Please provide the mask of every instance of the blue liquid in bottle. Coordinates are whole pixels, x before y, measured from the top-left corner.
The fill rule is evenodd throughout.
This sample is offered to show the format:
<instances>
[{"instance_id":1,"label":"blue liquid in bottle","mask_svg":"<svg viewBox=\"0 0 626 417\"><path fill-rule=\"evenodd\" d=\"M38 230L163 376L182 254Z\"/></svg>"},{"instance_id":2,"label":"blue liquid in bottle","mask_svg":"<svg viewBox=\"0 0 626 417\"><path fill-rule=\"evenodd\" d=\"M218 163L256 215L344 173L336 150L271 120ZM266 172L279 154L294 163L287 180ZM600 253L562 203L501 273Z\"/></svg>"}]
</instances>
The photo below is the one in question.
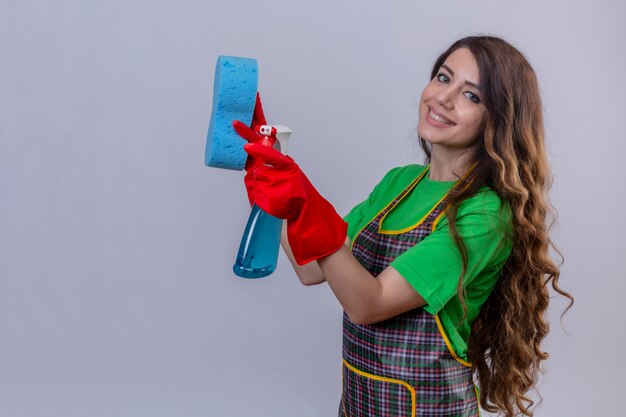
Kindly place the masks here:
<instances>
[{"instance_id":1,"label":"blue liquid in bottle","mask_svg":"<svg viewBox=\"0 0 626 417\"><path fill-rule=\"evenodd\" d=\"M271 274L276 268L282 228L282 220L268 214L254 204L245 229L240 245L233 271L237 276L245 278L258 278L265 277Z\"/></svg>"}]
</instances>

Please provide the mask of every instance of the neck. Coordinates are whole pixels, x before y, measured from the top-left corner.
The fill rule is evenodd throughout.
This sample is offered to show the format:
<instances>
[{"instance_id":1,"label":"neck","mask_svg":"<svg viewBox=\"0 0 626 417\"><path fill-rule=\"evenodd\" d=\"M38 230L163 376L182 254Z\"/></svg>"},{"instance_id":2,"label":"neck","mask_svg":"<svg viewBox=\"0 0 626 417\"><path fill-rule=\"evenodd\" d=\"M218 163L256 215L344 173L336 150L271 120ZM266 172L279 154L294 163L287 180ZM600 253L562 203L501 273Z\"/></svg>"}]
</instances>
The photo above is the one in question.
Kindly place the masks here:
<instances>
[{"instance_id":1,"label":"neck","mask_svg":"<svg viewBox=\"0 0 626 417\"><path fill-rule=\"evenodd\" d=\"M456 150L442 147L433 143L431 153L429 175L429 179L435 181L457 181L466 171L470 165L469 158L472 154L471 150L466 149Z\"/></svg>"}]
</instances>

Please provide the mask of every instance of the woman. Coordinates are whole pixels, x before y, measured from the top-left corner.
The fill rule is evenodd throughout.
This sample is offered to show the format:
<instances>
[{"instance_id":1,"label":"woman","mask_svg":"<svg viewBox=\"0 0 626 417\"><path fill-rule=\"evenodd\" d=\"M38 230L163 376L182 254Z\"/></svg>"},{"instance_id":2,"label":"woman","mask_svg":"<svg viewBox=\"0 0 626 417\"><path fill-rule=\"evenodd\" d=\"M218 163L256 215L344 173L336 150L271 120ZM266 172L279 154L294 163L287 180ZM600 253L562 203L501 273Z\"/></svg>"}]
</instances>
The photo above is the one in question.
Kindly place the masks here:
<instances>
[{"instance_id":1,"label":"woman","mask_svg":"<svg viewBox=\"0 0 626 417\"><path fill-rule=\"evenodd\" d=\"M559 270L547 252L551 244L546 220L551 208L546 196L551 177L544 146L541 102L535 73L521 53L505 41L488 35L460 39L438 58L420 100L418 132L428 165L411 165L391 170L366 199L342 219L312 185L293 160L262 144L253 129L235 121L235 129L251 143L244 146L251 157L245 180L250 199L270 214L287 220L283 246L300 280L307 286L326 281L344 308L343 389L340 416L478 416L480 403L485 410L502 412L504 416L532 415L533 402L526 394L535 385L542 360L548 357L539 347L549 328L544 316L548 303L547 282L560 294L573 299L558 287ZM254 124L265 123L259 100Z\"/></svg>"}]
</instances>

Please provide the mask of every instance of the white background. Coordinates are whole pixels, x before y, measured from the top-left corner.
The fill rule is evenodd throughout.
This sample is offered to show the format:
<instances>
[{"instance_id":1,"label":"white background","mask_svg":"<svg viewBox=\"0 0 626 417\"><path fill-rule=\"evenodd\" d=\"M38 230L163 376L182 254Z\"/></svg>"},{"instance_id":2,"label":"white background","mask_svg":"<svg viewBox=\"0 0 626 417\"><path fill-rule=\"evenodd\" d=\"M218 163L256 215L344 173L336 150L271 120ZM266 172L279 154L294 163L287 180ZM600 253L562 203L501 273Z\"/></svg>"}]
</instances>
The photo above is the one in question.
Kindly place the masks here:
<instances>
[{"instance_id":1,"label":"white background","mask_svg":"<svg viewBox=\"0 0 626 417\"><path fill-rule=\"evenodd\" d=\"M263 280L242 280L230 270L249 211L240 172L204 167L204 147L210 112L215 61L220 54L253 57L259 61L261 91L268 120L293 128L290 152L322 193L343 213L362 200L391 167L422 161L415 139L417 102L435 57L459 37L479 33L501 35L525 52L539 76L544 102L549 152L555 178L552 196L560 218L553 234L565 257L560 283L577 298L575 308L558 323L564 303L557 298L549 310L553 329L544 346L551 354L541 386L544 402L536 416L621 415L625 373L626 315L623 309L626 249L624 134L626 6L620 1L363 1L180 1L130 0L84 1L0 0L0 417L335 416L340 392L341 308L326 285L301 287L281 253L278 272Z\"/></svg>"}]
</instances>

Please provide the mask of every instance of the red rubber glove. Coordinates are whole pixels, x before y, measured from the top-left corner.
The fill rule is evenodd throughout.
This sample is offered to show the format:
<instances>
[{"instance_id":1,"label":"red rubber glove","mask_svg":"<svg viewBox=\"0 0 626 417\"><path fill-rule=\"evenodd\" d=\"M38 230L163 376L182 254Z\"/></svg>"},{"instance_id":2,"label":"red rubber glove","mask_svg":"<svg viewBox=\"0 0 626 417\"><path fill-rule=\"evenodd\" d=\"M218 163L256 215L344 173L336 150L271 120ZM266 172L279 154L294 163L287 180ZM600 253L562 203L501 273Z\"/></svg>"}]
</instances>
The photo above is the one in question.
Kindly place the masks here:
<instances>
[{"instance_id":1,"label":"red rubber glove","mask_svg":"<svg viewBox=\"0 0 626 417\"><path fill-rule=\"evenodd\" d=\"M250 128L239 120L233 121L233 128L239 135L250 143L261 143L271 147L276 140L276 136L268 137L258 134L255 129L259 126L268 124L265 118L259 93L257 91L256 101ZM252 157L248 157L245 167L246 173L244 178L244 182L248 194L248 198L251 206L253 204L253 200L251 190L252 185L251 181L252 179L251 172L261 164Z\"/></svg>"},{"instance_id":2,"label":"red rubber glove","mask_svg":"<svg viewBox=\"0 0 626 417\"><path fill-rule=\"evenodd\" d=\"M287 235L295 259L300 266L336 252L345 242L347 234L347 224L337 213L332 205L319 194L295 162L289 157L272 148L257 143L244 145L245 151L261 164L252 172L252 192L254 200L259 207L271 215L287 220Z\"/></svg>"}]
</instances>

